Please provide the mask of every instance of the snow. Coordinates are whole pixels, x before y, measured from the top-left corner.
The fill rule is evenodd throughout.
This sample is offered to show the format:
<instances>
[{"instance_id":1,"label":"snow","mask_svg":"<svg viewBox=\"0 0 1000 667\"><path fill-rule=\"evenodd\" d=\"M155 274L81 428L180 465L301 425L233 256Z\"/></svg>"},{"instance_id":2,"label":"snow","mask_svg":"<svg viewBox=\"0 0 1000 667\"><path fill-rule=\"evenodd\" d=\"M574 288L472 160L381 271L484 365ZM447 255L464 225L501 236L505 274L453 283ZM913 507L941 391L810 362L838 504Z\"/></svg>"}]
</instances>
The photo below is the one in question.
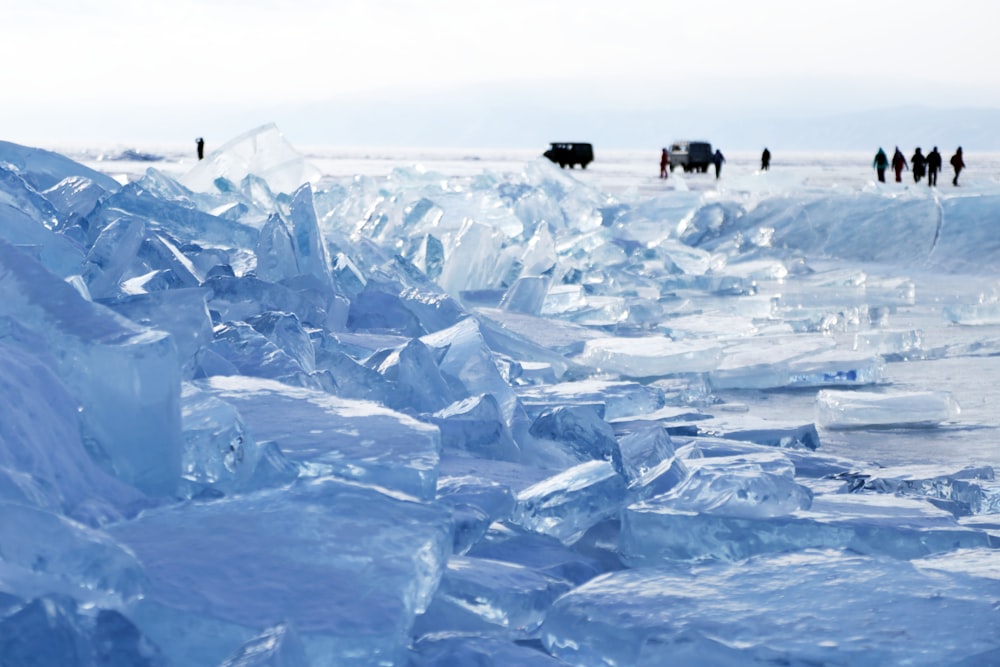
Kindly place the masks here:
<instances>
[{"instance_id":1,"label":"snow","mask_svg":"<svg viewBox=\"0 0 1000 667\"><path fill-rule=\"evenodd\" d=\"M561 170L532 151L414 151L402 156L290 145L274 124L249 130L198 161L165 147L66 154L0 142L0 652L18 664L117 665L604 665L717 664L995 664L1000 654L1000 500L997 404L1000 399L999 158L969 153L961 188L874 182L868 155L776 155L769 172L756 172L756 156L731 153L722 174L656 176L658 153L600 152L587 170Z\"/></svg>"}]
</instances>

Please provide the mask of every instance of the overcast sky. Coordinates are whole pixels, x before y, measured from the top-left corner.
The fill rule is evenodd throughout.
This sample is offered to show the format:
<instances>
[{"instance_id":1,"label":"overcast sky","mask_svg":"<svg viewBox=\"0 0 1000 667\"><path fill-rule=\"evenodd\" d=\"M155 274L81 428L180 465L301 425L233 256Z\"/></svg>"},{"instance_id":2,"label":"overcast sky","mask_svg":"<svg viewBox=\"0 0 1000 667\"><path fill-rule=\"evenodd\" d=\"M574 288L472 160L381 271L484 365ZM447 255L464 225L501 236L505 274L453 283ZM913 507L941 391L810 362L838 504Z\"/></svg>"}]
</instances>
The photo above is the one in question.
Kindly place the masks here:
<instances>
[{"instance_id":1,"label":"overcast sky","mask_svg":"<svg viewBox=\"0 0 1000 667\"><path fill-rule=\"evenodd\" d=\"M599 104L617 107L687 105L702 94L750 106L795 109L813 104L846 111L897 104L1000 108L998 0L713 0L500 0L287 0L281 3L256 0L34 0L5 7L0 36L6 57L0 76L5 103L0 106L0 122L10 140L37 141L67 133L98 134L115 125L158 139L187 127L195 115L243 114L328 100L346 103L375 96L390 104L422 90L444 91L481 83L503 90L560 85L601 90Z\"/></svg>"}]
</instances>

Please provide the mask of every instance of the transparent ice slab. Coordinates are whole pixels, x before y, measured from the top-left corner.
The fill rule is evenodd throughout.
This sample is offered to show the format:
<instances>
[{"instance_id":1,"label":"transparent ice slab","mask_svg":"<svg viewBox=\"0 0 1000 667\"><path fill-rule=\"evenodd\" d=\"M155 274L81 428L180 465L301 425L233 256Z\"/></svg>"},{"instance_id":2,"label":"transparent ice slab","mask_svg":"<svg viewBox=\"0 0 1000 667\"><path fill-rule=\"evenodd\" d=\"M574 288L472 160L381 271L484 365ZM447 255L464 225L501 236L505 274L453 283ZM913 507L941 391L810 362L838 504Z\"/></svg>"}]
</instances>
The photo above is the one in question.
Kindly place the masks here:
<instances>
[{"instance_id":1,"label":"transparent ice slab","mask_svg":"<svg viewBox=\"0 0 1000 667\"><path fill-rule=\"evenodd\" d=\"M819 391L816 401L816 417L821 426L832 429L841 429L894 426L927 427L955 421L962 411L950 392L934 391L906 391L890 390L882 392L829 390Z\"/></svg>"}]
</instances>

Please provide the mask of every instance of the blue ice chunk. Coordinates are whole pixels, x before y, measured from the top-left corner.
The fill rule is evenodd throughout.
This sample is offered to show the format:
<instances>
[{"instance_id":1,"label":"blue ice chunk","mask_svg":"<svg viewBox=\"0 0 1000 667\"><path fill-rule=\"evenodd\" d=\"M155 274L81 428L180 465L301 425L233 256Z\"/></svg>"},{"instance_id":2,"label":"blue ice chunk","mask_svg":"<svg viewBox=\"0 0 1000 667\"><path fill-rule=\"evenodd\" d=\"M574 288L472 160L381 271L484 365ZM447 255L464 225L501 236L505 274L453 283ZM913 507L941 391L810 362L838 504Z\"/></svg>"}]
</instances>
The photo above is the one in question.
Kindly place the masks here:
<instances>
[{"instance_id":1,"label":"blue ice chunk","mask_svg":"<svg viewBox=\"0 0 1000 667\"><path fill-rule=\"evenodd\" d=\"M298 260L292 235L283 218L277 214L271 214L261 231L255 248L255 254L257 258L256 275L259 279L271 282L277 282L294 277L300 274Z\"/></svg>"},{"instance_id":2,"label":"blue ice chunk","mask_svg":"<svg viewBox=\"0 0 1000 667\"><path fill-rule=\"evenodd\" d=\"M289 226L296 253L298 268L302 275L314 276L323 288L332 289L331 260L320 229L313 198L312 185L304 184L293 194L289 215Z\"/></svg>"},{"instance_id":3,"label":"blue ice chunk","mask_svg":"<svg viewBox=\"0 0 1000 667\"><path fill-rule=\"evenodd\" d=\"M184 443L182 466L184 478L198 485L208 486L224 493L245 489L253 475L259 458L257 446L236 409L228 403L202 391L192 384L185 383L181 394Z\"/></svg>"},{"instance_id":4,"label":"blue ice chunk","mask_svg":"<svg viewBox=\"0 0 1000 667\"><path fill-rule=\"evenodd\" d=\"M63 216L47 198L34 189L19 175L15 172L0 166L0 189L4 194L2 204L6 213L18 214L31 221L38 227L50 231L59 231L63 226ZM5 234L18 231L9 229L4 229ZM24 233L25 229L19 232Z\"/></svg>"},{"instance_id":5,"label":"blue ice chunk","mask_svg":"<svg viewBox=\"0 0 1000 667\"><path fill-rule=\"evenodd\" d=\"M811 506L813 495L809 489L794 481L792 465L774 471L755 461L711 459L702 459L689 462L694 468L688 477L665 494L654 499L657 506L669 507L676 512L702 513L750 519L763 519L785 516L799 510L807 510Z\"/></svg>"},{"instance_id":6,"label":"blue ice chunk","mask_svg":"<svg viewBox=\"0 0 1000 667\"><path fill-rule=\"evenodd\" d=\"M298 361L248 324L243 322L231 322L216 326L214 333L216 339L207 347L213 352L234 365L240 375L286 380L291 383L319 388L317 381L310 380Z\"/></svg>"},{"instance_id":7,"label":"blue ice chunk","mask_svg":"<svg viewBox=\"0 0 1000 667\"><path fill-rule=\"evenodd\" d=\"M565 663L536 648L495 637L474 633L445 632L426 635L418 639L411 648L408 665L412 667L451 667L459 665L474 665L478 667L509 667L515 665L522 667L565 667Z\"/></svg>"},{"instance_id":8,"label":"blue ice chunk","mask_svg":"<svg viewBox=\"0 0 1000 667\"><path fill-rule=\"evenodd\" d=\"M110 667L166 667L167 663L160 648L145 636L141 632L131 620L118 611L111 609L103 609L98 612L92 638L95 664Z\"/></svg>"},{"instance_id":9,"label":"blue ice chunk","mask_svg":"<svg viewBox=\"0 0 1000 667\"><path fill-rule=\"evenodd\" d=\"M353 296L350 302L347 324L349 330L356 332L388 333L410 337L417 337L427 333L416 316L397 295L378 289L371 280L365 289Z\"/></svg>"},{"instance_id":10,"label":"blue ice chunk","mask_svg":"<svg viewBox=\"0 0 1000 667\"><path fill-rule=\"evenodd\" d=\"M573 588L571 583L520 565L487 559L451 556L433 599L425 612L416 618L413 631L417 635L446 631L474 631L494 633L514 639L534 638L547 610L558 596Z\"/></svg>"},{"instance_id":11,"label":"blue ice chunk","mask_svg":"<svg viewBox=\"0 0 1000 667\"><path fill-rule=\"evenodd\" d=\"M62 278L79 273L84 254L80 247L67 237L52 231L59 223L58 213L46 201L36 194L16 175L0 167L0 190L4 195L0 201L0 215L4 219L0 229L0 238L14 245L20 246L33 255L51 271Z\"/></svg>"},{"instance_id":12,"label":"blue ice chunk","mask_svg":"<svg viewBox=\"0 0 1000 667\"><path fill-rule=\"evenodd\" d=\"M663 461L674 456L675 452L668 431L659 423L647 423L631 427L628 433L622 434L617 439L621 460L621 467L619 471L629 483L636 481L655 468Z\"/></svg>"},{"instance_id":13,"label":"blue ice chunk","mask_svg":"<svg viewBox=\"0 0 1000 667\"><path fill-rule=\"evenodd\" d=\"M176 348L169 334L140 327L106 308L83 299L75 289L8 244L0 240L0 313L20 322L55 350L56 370L80 405L85 443L117 477L151 495L169 495L179 481L181 450L180 411L180 369Z\"/></svg>"},{"instance_id":14,"label":"blue ice chunk","mask_svg":"<svg viewBox=\"0 0 1000 667\"><path fill-rule=\"evenodd\" d=\"M431 415L428 420L440 428L443 448L462 451L481 458L515 461L520 459L520 451L505 422L495 398L489 394L462 399Z\"/></svg>"},{"instance_id":15,"label":"blue ice chunk","mask_svg":"<svg viewBox=\"0 0 1000 667\"><path fill-rule=\"evenodd\" d=\"M580 584L605 571L599 562L587 555L565 545L557 539L548 535L526 530L506 522L495 522L489 529L482 539L471 547L465 555L519 564L560 579Z\"/></svg>"},{"instance_id":16,"label":"blue ice chunk","mask_svg":"<svg viewBox=\"0 0 1000 667\"><path fill-rule=\"evenodd\" d=\"M52 595L42 598L37 598L0 621L0 652L6 665L81 665L90 662L88 639L75 612L76 604L70 597Z\"/></svg>"},{"instance_id":17,"label":"blue ice chunk","mask_svg":"<svg viewBox=\"0 0 1000 667\"><path fill-rule=\"evenodd\" d=\"M339 398L326 393L258 378L220 376L198 381L199 387L236 407L256 441L274 441L290 460L310 464L339 477L394 490L427 500L435 498L441 435L437 428L370 402Z\"/></svg>"},{"instance_id":18,"label":"blue ice chunk","mask_svg":"<svg viewBox=\"0 0 1000 667\"><path fill-rule=\"evenodd\" d=\"M517 279L504 295L499 305L502 310L533 315L540 314L548 289L551 278L544 276L525 276Z\"/></svg>"},{"instance_id":19,"label":"blue ice chunk","mask_svg":"<svg viewBox=\"0 0 1000 667\"><path fill-rule=\"evenodd\" d=\"M445 257L444 246L438 238L430 234L426 234L420 237L411 240L409 245L405 252L404 256L426 275L431 281L440 278Z\"/></svg>"},{"instance_id":20,"label":"blue ice chunk","mask_svg":"<svg viewBox=\"0 0 1000 667\"><path fill-rule=\"evenodd\" d=\"M627 417L652 413L664 406L665 402L662 391L653 386L627 381L611 381L600 379L591 379L540 386L518 387L517 392L529 415L537 415L548 406L591 404L605 406L603 418L610 421Z\"/></svg>"},{"instance_id":21,"label":"blue ice chunk","mask_svg":"<svg viewBox=\"0 0 1000 667\"><path fill-rule=\"evenodd\" d=\"M246 643L218 666L220 667L309 667L304 646L294 627L287 623L281 623L269 628Z\"/></svg>"},{"instance_id":22,"label":"blue ice chunk","mask_svg":"<svg viewBox=\"0 0 1000 667\"><path fill-rule=\"evenodd\" d=\"M524 528L556 537L565 544L571 544L577 540L591 527L606 518L617 515L626 498L626 484L608 461L590 461L576 466L525 489L517 493L517 504L511 518L511 522Z\"/></svg>"},{"instance_id":23,"label":"blue ice chunk","mask_svg":"<svg viewBox=\"0 0 1000 667\"><path fill-rule=\"evenodd\" d=\"M120 285L127 277L131 277L130 272L137 261L137 256L147 233L146 225L140 220L121 216L103 228L88 252L83 270L83 275L92 296L96 298L114 298L122 293Z\"/></svg>"},{"instance_id":24,"label":"blue ice chunk","mask_svg":"<svg viewBox=\"0 0 1000 667\"><path fill-rule=\"evenodd\" d=\"M290 313L269 311L260 315L252 317L247 321L254 329L265 336L286 354L292 358L305 372L313 372L316 368L314 347L309 334L302 325L298 317Z\"/></svg>"},{"instance_id":25,"label":"blue ice chunk","mask_svg":"<svg viewBox=\"0 0 1000 667\"><path fill-rule=\"evenodd\" d=\"M633 498L642 499L663 495L670 492L687 479L690 473L688 468L679 456L670 456L661 460L658 464L630 482L629 491Z\"/></svg>"},{"instance_id":26,"label":"blue ice chunk","mask_svg":"<svg viewBox=\"0 0 1000 667\"><path fill-rule=\"evenodd\" d=\"M206 280L204 287L209 295L207 300L210 311L216 312L220 321L246 321L253 317L269 311L287 312L294 313L303 324L334 330L341 330L346 322L347 300L338 295L324 294L309 290L296 290L291 287L268 282L251 277L235 277L217 276Z\"/></svg>"},{"instance_id":27,"label":"blue ice chunk","mask_svg":"<svg viewBox=\"0 0 1000 667\"><path fill-rule=\"evenodd\" d=\"M458 301L449 295L435 290L418 287L407 287L398 295L404 307L416 316L425 332L436 332L453 326L469 315Z\"/></svg>"},{"instance_id":28,"label":"blue ice chunk","mask_svg":"<svg viewBox=\"0 0 1000 667\"><path fill-rule=\"evenodd\" d=\"M652 666L663 664L734 665L763 664L819 665L958 664L987 665L1000 648L1000 623L990 605L1000 594L1000 582L990 577L922 571L906 561L831 551L808 551L757 557L737 563L709 562L619 571L599 577L560 598L549 611L540 634L544 645L555 656L571 664Z\"/></svg>"},{"instance_id":29,"label":"blue ice chunk","mask_svg":"<svg viewBox=\"0 0 1000 667\"><path fill-rule=\"evenodd\" d=\"M486 344L478 325L472 317L463 320L451 327L424 336L420 339L431 348L440 351L442 355L439 365L442 374L450 383L452 379L464 388L465 395L455 397L460 398L482 394L491 394L497 400L506 421L510 423L517 409L517 398L513 390L500 373L492 357L492 352Z\"/></svg>"},{"instance_id":30,"label":"blue ice chunk","mask_svg":"<svg viewBox=\"0 0 1000 667\"><path fill-rule=\"evenodd\" d=\"M57 365L53 360L42 361L43 348L31 333L18 329L14 324L0 322L0 360L0 401L4 406L4 416L0 423L0 457L3 482L0 482L0 497L60 513L90 525L98 525L138 510L144 502L141 494L101 469L88 455L81 436L79 401L72 396L54 370Z\"/></svg>"},{"instance_id":31,"label":"blue ice chunk","mask_svg":"<svg viewBox=\"0 0 1000 667\"><path fill-rule=\"evenodd\" d=\"M450 554L452 543L450 518L446 508L383 494L373 489L328 478L295 483L290 489L231 497L212 502L167 506L113 526L112 535L136 553L143 563L150 582L146 596L131 615L144 633L162 647L174 665L216 665L279 618L294 626L302 638L310 664L366 665L402 664L415 616L427 609Z\"/></svg>"},{"instance_id":32,"label":"blue ice chunk","mask_svg":"<svg viewBox=\"0 0 1000 667\"><path fill-rule=\"evenodd\" d=\"M820 439L815 424L788 425L781 423L756 422L752 420L744 420L744 425L751 428L728 427L714 428L710 421L698 426L707 431L715 431L720 437L754 443L779 448L789 448L815 450L820 447Z\"/></svg>"},{"instance_id":33,"label":"blue ice chunk","mask_svg":"<svg viewBox=\"0 0 1000 667\"><path fill-rule=\"evenodd\" d=\"M438 482L437 501L453 509L455 520L455 553L463 554L484 536L493 522L508 519L515 503L513 492L508 486L473 476L460 476L458 477L439 477Z\"/></svg>"},{"instance_id":34,"label":"blue ice chunk","mask_svg":"<svg viewBox=\"0 0 1000 667\"><path fill-rule=\"evenodd\" d=\"M675 509L676 500L669 495L630 505L622 513L621 548L624 560L631 565L663 563L665 559L693 559L707 557L733 561L763 553L814 548L850 549L862 553L909 559L959 548L987 546L991 540L985 532L960 526L950 513L923 501L884 495L853 495L825 494L814 496L811 509L794 511L783 516L742 516L715 512L703 502L691 505L692 509ZM698 506L705 508L701 513L693 510ZM764 483L756 486L764 492Z\"/></svg>"},{"instance_id":35,"label":"blue ice chunk","mask_svg":"<svg viewBox=\"0 0 1000 667\"><path fill-rule=\"evenodd\" d=\"M146 222L150 229L164 232L181 243L194 243L234 248L252 249L255 245L259 235L256 229L248 225L226 219L162 198L156 193L145 190L139 182L132 182L102 201L98 207L88 218L92 238L106 226L121 216L124 212Z\"/></svg>"},{"instance_id":36,"label":"blue ice chunk","mask_svg":"<svg viewBox=\"0 0 1000 667\"><path fill-rule=\"evenodd\" d=\"M40 592L57 592L71 596L82 602L116 605L132 602L145 592L146 580L142 565L132 552L106 533L51 512L0 500L0 530L4 536L3 558L5 589L27 599Z\"/></svg>"},{"instance_id":37,"label":"blue ice chunk","mask_svg":"<svg viewBox=\"0 0 1000 667\"><path fill-rule=\"evenodd\" d=\"M69 177L78 176L89 179L108 192L115 192L122 188L120 184L109 176L78 163L58 153L36 148L28 147L0 140L0 164L13 169L38 192L46 190Z\"/></svg>"},{"instance_id":38,"label":"blue ice chunk","mask_svg":"<svg viewBox=\"0 0 1000 667\"><path fill-rule=\"evenodd\" d=\"M418 339L412 339L402 346L394 349L384 349L370 356L365 362L366 366L375 370L393 385L393 390L386 404L395 409L429 413L442 409L455 399L455 392L442 375L434 351Z\"/></svg>"},{"instance_id":39,"label":"blue ice chunk","mask_svg":"<svg viewBox=\"0 0 1000 667\"><path fill-rule=\"evenodd\" d=\"M186 377L190 377L194 367L196 353L214 340L211 320L206 304L206 291L198 289L174 289L143 294L125 296L115 300L102 302L108 307L139 325L168 332L173 337Z\"/></svg>"},{"instance_id":40,"label":"blue ice chunk","mask_svg":"<svg viewBox=\"0 0 1000 667\"><path fill-rule=\"evenodd\" d=\"M566 406L546 410L533 421L529 430L530 435L559 442L579 461L598 460L611 461L617 471L623 472L624 468L621 453L612 427L599 416L592 406Z\"/></svg>"},{"instance_id":41,"label":"blue ice chunk","mask_svg":"<svg viewBox=\"0 0 1000 667\"><path fill-rule=\"evenodd\" d=\"M943 473L939 466L903 466L878 468L865 472L849 490L853 492L867 491L925 498L957 515L992 513L988 493L984 492L983 482L989 483L996 479L994 469L989 466L972 467L950 473Z\"/></svg>"}]
</instances>

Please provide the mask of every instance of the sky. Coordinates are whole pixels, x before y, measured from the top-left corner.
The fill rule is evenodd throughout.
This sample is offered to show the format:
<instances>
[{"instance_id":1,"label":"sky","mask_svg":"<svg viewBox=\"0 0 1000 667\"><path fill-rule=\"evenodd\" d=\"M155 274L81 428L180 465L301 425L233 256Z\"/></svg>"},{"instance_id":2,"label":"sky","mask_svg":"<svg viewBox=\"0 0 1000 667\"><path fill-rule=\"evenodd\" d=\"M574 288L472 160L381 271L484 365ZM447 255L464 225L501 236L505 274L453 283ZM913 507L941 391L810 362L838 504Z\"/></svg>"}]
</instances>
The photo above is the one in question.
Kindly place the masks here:
<instances>
[{"instance_id":1,"label":"sky","mask_svg":"<svg viewBox=\"0 0 1000 667\"><path fill-rule=\"evenodd\" d=\"M0 69L0 87L7 103L0 106L0 122L12 141L164 140L233 125L284 121L301 127L302 139L316 143L333 137L314 116L350 124L336 113L350 109L353 119L377 117L380 123L405 125L407 113L433 114L434 104L488 118L494 108L547 110L552 113L695 108L703 104L718 108L851 111L910 104L950 107L1000 108L1000 82L994 70L1000 51L994 30L1000 21L1000 4L994 0L902 1L897 0L653 2L646 0L517 0L466 2L451 0L288 0L282 3L259 0L35 0L4 9L0 40L11 64ZM411 132L428 132L417 123Z\"/></svg>"}]
</instances>

